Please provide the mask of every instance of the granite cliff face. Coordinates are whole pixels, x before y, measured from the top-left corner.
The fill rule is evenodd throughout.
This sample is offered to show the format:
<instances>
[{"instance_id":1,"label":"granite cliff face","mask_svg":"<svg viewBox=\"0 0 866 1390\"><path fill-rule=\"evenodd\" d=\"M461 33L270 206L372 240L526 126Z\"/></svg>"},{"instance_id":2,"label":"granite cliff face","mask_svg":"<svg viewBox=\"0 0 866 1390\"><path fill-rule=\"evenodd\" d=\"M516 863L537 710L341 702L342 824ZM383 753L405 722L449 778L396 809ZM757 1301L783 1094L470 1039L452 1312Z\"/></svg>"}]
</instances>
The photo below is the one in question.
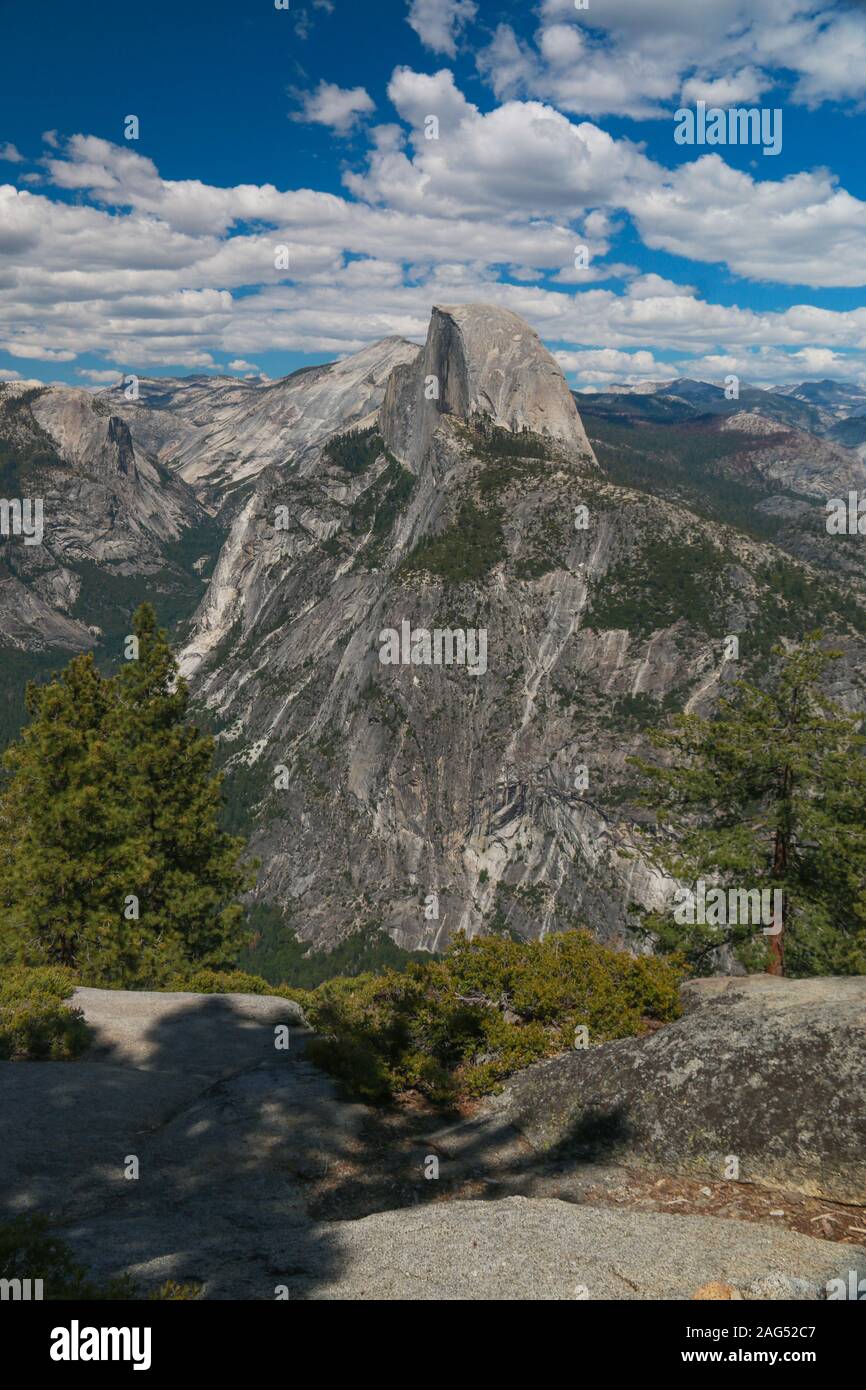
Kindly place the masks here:
<instances>
[{"instance_id":1,"label":"granite cliff face","mask_svg":"<svg viewBox=\"0 0 866 1390\"><path fill-rule=\"evenodd\" d=\"M218 726L231 797L246 808L253 849L263 861L256 894L286 910L299 936L328 947L355 930L382 927L403 947L439 949L459 927L474 932L496 924L530 936L587 922L604 941L630 943L628 903L660 904L669 888L635 851L639 813L628 755L644 746L645 728L678 708L708 710L725 683L761 669L777 636L796 633L811 616L775 576L776 547L670 499L612 482L598 463L560 370L534 334L507 310L472 305L434 309L425 348L390 374L378 419L354 436L339 432L298 452L287 466L266 468L233 526L182 655L182 668ZM860 629L835 612L833 592L825 604L848 652L833 693L851 708L863 705L864 642ZM438 632L486 640L484 667L448 660ZM725 660L724 638L740 635L740 661ZM838 610L862 592L855 578Z\"/></svg>"},{"instance_id":2,"label":"granite cliff face","mask_svg":"<svg viewBox=\"0 0 866 1390\"><path fill-rule=\"evenodd\" d=\"M128 423L136 436L155 458L192 487L201 501L214 509L228 498L232 511L259 474L269 465L285 466L309 444L340 429L355 427L379 408L386 383L395 365L416 359L419 347L401 338L388 337L340 361L302 370L275 382L206 377L141 379L138 401L127 401L122 385L100 394Z\"/></svg>"},{"instance_id":3,"label":"granite cliff face","mask_svg":"<svg viewBox=\"0 0 866 1390\"><path fill-rule=\"evenodd\" d=\"M56 386L44 388L0 384L0 491L7 502L42 500L44 527L39 545L13 532L0 541L0 652L5 653L0 674L0 738L16 733L23 716L26 680L46 677L69 654L94 648L102 660L117 661L133 609L145 598L154 603L161 621L174 633L198 606L232 518L248 499L258 473L270 463L285 467L312 441L375 417L393 366L417 358L419 346L390 337L342 361L300 371L276 383L208 377L139 379L137 399L128 399L126 385L99 392Z\"/></svg>"},{"instance_id":4,"label":"granite cliff face","mask_svg":"<svg viewBox=\"0 0 866 1390\"><path fill-rule=\"evenodd\" d=\"M126 422L86 390L58 386L36 390L10 385L0 388L0 443L4 497L42 501L42 534L39 544L28 544L21 535L9 534L2 543L2 577L0 581L0 642L1 646L31 653L57 649L68 652L88 649L98 640L105 622L111 625L112 591L124 588L133 576L141 576L141 599L148 595L148 583L156 588L189 587L189 577L169 561L167 551L188 529L200 526L207 517L188 488L152 461L134 440Z\"/></svg>"},{"instance_id":5,"label":"granite cliff face","mask_svg":"<svg viewBox=\"0 0 866 1390\"><path fill-rule=\"evenodd\" d=\"M592 452L574 403L558 365L532 329L516 315L505 309L479 304L451 307L434 307L424 353L390 375L382 408L382 433L395 456L414 472L419 473L443 414L472 424L483 421L515 433L526 431L554 440L565 451L588 457Z\"/></svg>"}]
</instances>

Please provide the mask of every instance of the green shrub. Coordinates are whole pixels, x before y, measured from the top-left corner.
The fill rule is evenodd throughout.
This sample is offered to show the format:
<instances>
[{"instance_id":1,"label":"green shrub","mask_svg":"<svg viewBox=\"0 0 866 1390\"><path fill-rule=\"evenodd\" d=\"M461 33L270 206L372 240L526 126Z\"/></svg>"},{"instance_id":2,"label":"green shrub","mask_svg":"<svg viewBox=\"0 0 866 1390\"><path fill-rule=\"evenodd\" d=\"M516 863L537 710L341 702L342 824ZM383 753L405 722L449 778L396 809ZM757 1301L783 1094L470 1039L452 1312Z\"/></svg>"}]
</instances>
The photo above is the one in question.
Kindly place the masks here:
<instances>
[{"instance_id":1,"label":"green shrub","mask_svg":"<svg viewBox=\"0 0 866 1390\"><path fill-rule=\"evenodd\" d=\"M4 967L0 976L0 1060L66 1060L81 1054L89 1044L89 1033L80 1010L65 1003L77 983L72 971L60 966L30 967L16 965Z\"/></svg>"},{"instance_id":2,"label":"green shrub","mask_svg":"<svg viewBox=\"0 0 866 1390\"><path fill-rule=\"evenodd\" d=\"M424 964L412 963L403 971L327 981L305 998L305 1013L319 1036L309 1047L311 1058L341 1081L353 1094L378 1103L401 1091L414 1088L440 1104L493 1091L512 1072L575 1045L575 1028L586 1026L591 1045L641 1032L649 1020L667 1021L679 1016L678 987L685 970L679 958L634 957L598 945L586 931L572 931L530 943L496 935L469 940L460 933L444 957Z\"/></svg>"},{"instance_id":3,"label":"green shrub","mask_svg":"<svg viewBox=\"0 0 866 1390\"><path fill-rule=\"evenodd\" d=\"M201 994L215 994L240 993L258 995L273 994L276 989L261 977L241 970L220 971L204 968L173 977L164 988L170 991L180 991Z\"/></svg>"}]
</instances>

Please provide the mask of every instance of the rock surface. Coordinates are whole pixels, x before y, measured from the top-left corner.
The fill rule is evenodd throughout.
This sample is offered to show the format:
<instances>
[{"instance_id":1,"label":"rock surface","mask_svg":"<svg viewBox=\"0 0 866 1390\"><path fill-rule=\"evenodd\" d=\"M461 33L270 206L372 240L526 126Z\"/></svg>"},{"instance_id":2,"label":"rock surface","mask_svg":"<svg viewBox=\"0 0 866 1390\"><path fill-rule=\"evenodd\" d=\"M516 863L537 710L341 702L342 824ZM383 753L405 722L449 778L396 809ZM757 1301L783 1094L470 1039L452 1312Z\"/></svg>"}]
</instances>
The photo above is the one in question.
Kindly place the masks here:
<instances>
[{"instance_id":1,"label":"rock surface","mask_svg":"<svg viewBox=\"0 0 866 1390\"><path fill-rule=\"evenodd\" d=\"M418 345L394 336L382 339L341 360L302 370L276 381L199 377L146 379L141 382L138 403L127 402L120 387L108 389L103 395L157 459L195 489L201 499L214 505L258 476L268 465L286 466L299 451L332 433L353 428L379 408L389 376L397 365L413 361L419 354Z\"/></svg>"},{"instance_id":2,"label":"rock surface","mask_svg":"<svg viewBox=\"0 0 866 1390\"><path fill-rule=\"evenodd\" d=\"M379 1214L336 1226L331 1237L330 1258L339 1262L339 1273L313 1285L297 1281L297 1294L320 1299L432 1300L689 1300L711 1281L729 1285L741 1298L818 1300L827 1296L827 1283L864 1265L866 1251L759 1226L707 1218L611 1211L556 1201L512 1197L497 1201L465 1201Z\"/></svg>"},{"instance_id":3,"label":"rock surface","mask_svg":"<svg viewBox=\"0 0 866 1390\"><path fill-rule=\"evenodd\" d=\"M125 1207L141 1191L144 1203L170 1191L164 1184L162 1137L165 1128L184 1133L183 1116L214 1091L227 1098L234 1087L243 1093L246 1075L259 1071L288 1110L298 1103L292 1087L300 1080L304 1109L310 1108L309 1069L301 1060L300 1012L292 1002L267 996L205 995L78 989L73 998L94 1032L90 1050L75 1063L23 1062L0 1065L0 1191L7 1212L48 1205L64 1214L93 1206L98 1211L107 1196L121 1194ZM140 1185L123 1178L125 1155L138 1154L143 1167ZM283 1022L291 1027L289 1051L276 1051L274 1027ZM327 1079L316 1073L321 1099L333 1094ZM166 1160L174 1164L169 1145ZM215 1103L214 1114L226 1113Z\"/></svg>"},{"instance_id":4,"label":"rock surface","mask_svg":"<svg viewBox=\"0 0 866 1390\"><path fill-rule=\"evenodd\" d=\"M724 1283L744 1298L823 1298L829 1279L866 1274L866 1250L764 1225L713 1218L603 1209L555 1199L508 1197L498 1201L438 1201L437 1184L424 1178L423 1153L418 1152L416 1205L348 1221L323 1221L310 1214L310 1184L337 1181L346 1164L383 1163L363 1146L365 1108L338 1100L331 1082L304 1058L302 1021L295 1005L267 996L136 993L82 989L74 997L94 1031L94 1044L82 1060L68 1063L0 1063L0 1190L6 1213L46 1211L80 1259L97 1279L130 1273L143 1292L169 1279L202 1283L205 1298L274 1299L282 1289L295 1299L582 1299L691 1298L709 1284ZM274 1028L289 1024L289 1050L274 1049ZM134 1157L139 1175L126 1177Z\"/></svg>"},{"instance_id":5,"label":"rock surface","mask_svg":"<svg viewBox=\"0 0 866 1390\"><path fill-rule=\"evenodd\" d=\"M415 473L421 472L435 433L445 415L476 425L481 419L514 433L525 431L554 440L579 457L593 461L593 454L573 398L557 363L525 320L497 305L473 304L443 307L434 306L424 350L416 360L391 374L381 410L382 433L397 458Z\"/></svg>"},{"instance_id":6,"label":"rock surface","mask_svg":"<svg viewBox=\"0 0 866 1390\"><path fill-rule=\"evenodd\" d=\"M628 1163L669 1173L724 1178L732 1157L737 1160L739 1181L866 1206L866 978L790 980L758 975L735 979L715 977L684 986L687 1011L682 1019L642 1039L626 1039L562 1056L518 1072L500 1095L486 1102L477 1120L442 1134L439 1148L458 1159L479 1152L507 1154L519 1135L537 1151L555 1155L564 1167L595 1161Z\"/></svg>"},{"instance_id":7,"label":"rock surface","mask_svg":"<svg viewBox=\"0 0 866 1390\"><path fill-rule=\"evenodd\" d=\"M156 591L178 593L191 590L190 608L202 591L201 580L192 581L170 551L185 532L205 524L207 516L186 484L160 467L136 444L126 422L87 390L56 386L36 390L12 384L0 387L0 451L12 462L17 496L43 502L42 542L30 546L17 534L4 544L0 571L0 646L36 653L58 649L72 653L94 647L101 629L92 619L113 618L118 593L127 596L132 575L141 577L141 599Z\"/></svg>"}]
</instances>

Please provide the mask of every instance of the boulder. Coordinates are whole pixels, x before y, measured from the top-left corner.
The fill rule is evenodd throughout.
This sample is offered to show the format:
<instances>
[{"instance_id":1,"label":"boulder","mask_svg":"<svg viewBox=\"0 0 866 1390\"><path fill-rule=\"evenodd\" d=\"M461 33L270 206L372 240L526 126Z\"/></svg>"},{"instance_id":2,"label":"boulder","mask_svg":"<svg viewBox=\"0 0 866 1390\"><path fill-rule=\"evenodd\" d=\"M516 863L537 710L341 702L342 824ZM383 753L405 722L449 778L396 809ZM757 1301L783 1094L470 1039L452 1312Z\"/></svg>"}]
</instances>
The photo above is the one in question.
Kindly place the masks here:
<instances>
[{"instance_id":1,"label":"boulder","mask_svg":"<svg viewBox=\"0 0 866 1390\"><path fill-rule=\"evenodd\" d=\"M685 1016L649 1036L577 1050L533 1066L514 1076L500 1095L485 1103L476 1119L438 1137L437 1144L448 1154L497 1155L522 1138L536 1151L572 1167L592 1163L618 1163L694 1177L723 1177L846 1203L866 1204L866 978L856 977L791 980L761 975L735 979L719 977L690 982L683 989Z\"/></svg>"}]
</instances>

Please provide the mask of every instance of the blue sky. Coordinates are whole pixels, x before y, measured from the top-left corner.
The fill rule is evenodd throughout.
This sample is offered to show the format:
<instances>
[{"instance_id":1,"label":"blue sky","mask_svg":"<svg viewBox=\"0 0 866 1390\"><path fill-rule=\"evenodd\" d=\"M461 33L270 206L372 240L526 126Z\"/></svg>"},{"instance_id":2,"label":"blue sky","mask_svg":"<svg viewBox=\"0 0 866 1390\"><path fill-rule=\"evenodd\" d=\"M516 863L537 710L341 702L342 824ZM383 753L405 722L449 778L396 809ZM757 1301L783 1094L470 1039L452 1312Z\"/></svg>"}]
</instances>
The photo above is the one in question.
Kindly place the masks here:
<instances>
[{"instance_id":1,"label":"blue sky","mask_svg":"<svg viewBox=\"0 0 866 1390\"><path fill-rule=\"evenodd\" d=\"M485 299L506 304L534 324L577 387L687 375L717 380L732 371L761 384L834 376L866 383L866 181L862 156L866 91L866 6L796 0L614 0L477 3L472 0L291 0L288 12L262 0L242 5L200 0L126 7L90 0L1 5L0 90L0 377L101 385L122 374L277 374L353 351L388 332L422 338L431 303ZM674 114L699 102L782 112L782 150L774 157L755 144L677 145ZM139 139L125 139L124 119L138 116ZM288 246L289 270L273 264L278 246ZM578 244L588 247L589 267L575 268Z\"/></svg>"}]
</instances>

